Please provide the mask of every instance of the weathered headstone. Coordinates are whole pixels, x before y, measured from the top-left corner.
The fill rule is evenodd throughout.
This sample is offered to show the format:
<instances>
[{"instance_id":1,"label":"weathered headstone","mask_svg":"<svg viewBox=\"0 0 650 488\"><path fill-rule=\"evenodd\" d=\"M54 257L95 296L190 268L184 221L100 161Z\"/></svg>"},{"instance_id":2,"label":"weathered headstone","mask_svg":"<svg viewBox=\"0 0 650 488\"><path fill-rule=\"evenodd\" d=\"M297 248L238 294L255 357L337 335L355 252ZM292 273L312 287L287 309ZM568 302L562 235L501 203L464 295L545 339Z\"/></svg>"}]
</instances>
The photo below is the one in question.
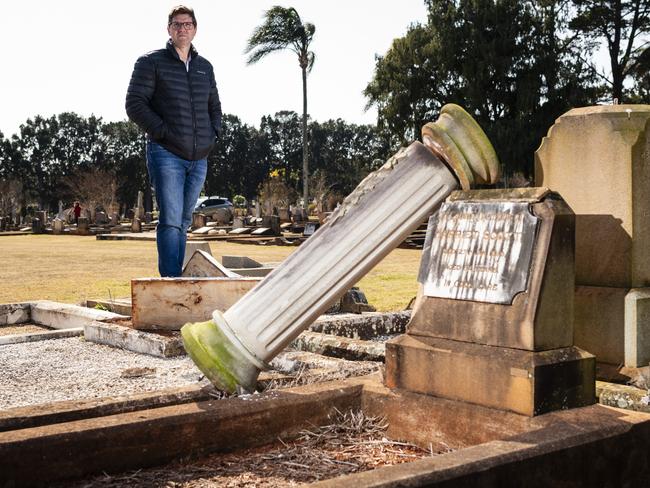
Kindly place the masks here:
<instances>
[{"instance_id":1,"label":"weathered headstone","mask_svg":"<svg viewBox=\"0 0 650 488\"><path fill-rule=\"evenodd\" d=\"M152 220L152 213L150 212L145 212L144 215L144 220L145 224L151 224Z\"/></svg>"},{"instance_id":2,"label":"weathered headstone","mask_svg":"<svg viewBox=\"0 0 650 488\"><path fill-rule=\"evenodd\" d=\"M117 212L113 212L111 215L110 224L112 226L118 226L119 224L119 218Z\"/></svg>"},{"instance_id":3,"label":"weathered headstone","mask_svg":"<svg viewBox=\"0 0 650 488\"><path fill-rule=\"evenodd\" d=\"M256 199L254 202L255 208L254 217L259 218L261 218L261 208L259 200Z\"/></svg>"},{"instance_id":4,"label":"weathered headstone","mask_svg":"<svg viewBox=\"0 0 650 488\"><path fill-rule=\"evenodd\" d=\"M279 217L274 215L267 215L262 218L262 227L270 229L270 234L276 236L281 234L280 221ZM257 232L253 232L254 235Z\"/></svg>"},{"instance_id":5,"label":"weathered headstone","mask_svg":"<svg viewBox=\"0 0 650 488\"><path fill-rule=\"evenodd\" d=\"M232 225L233 229L237 229L242 228L245 226L244 223L244 219L241 217L235 217L234 216Z\"/></svg>"},{"instance_id":6,"label":"weathered headstone","mask_svg":"<svg viewBox=\"0 0 650 488\"><path fill-rule=\"evenodd\" d=\"M62 234L64 231L65 226L65 222L59 218L55 218L53 221L52 226L52 230L54 234Z\"/></svg>"},{"instance_id":7,"label":"weathered headstone","mask_svg":"<svg viewBox=\"0 0 650 488\"><path fill-rule=\"evenodd\" d=\"M131 228L131 232L135 233L139 233L142 232L142 224L140 218L135 217L132 221Z\"/></svg>"},{"instance_id":8,"label":"weathered headstone","mask_svg":"<svg viewBox=\"0 0 650 488\"><path fill-rule=\"evenodd\" d=\"M635 367L646 366L650 360L650 240L650 214L648 207L650 200L650 105L608 105L570 110L556 120L535 155L535 179L537 185L550 187L561 193L576 214L576 284L575 307L575 344L596 355L599 362Z\"/></svg>"},{"instance_id":9,"label":"weathered headstone","mask_svg":"<svg viewBox=\"0 0 650 488\"><path fill-rule=\"evenodd\" d=\"M386 382L388 386L464 401L532 416L554 410L589 405L595 398L595 360L592 355L573 346L574 214L560 197L544 188L510 190L484 190L454 193L430 220L418 279L421 285L406 334L386 344Z\"/></svg>"},{"instance_id":10,"label":"weathered headstone","mask_svg":"<svg viewBox=\"0 0 650 488\"><path fill-rule=\"evenodd\" d=\"M320 223L318 222L306 222L304 227L303 234L303 235L308 236L310 236L314 234L316 230L320 227Z\"/></svg>"},{"instance_id":11,"label":"weathered headstone","mask_svg":"<svg viewBox=\"0 0 650 488\"><path fill-rule=\"evenodd\" d=\"M206 217L204 214L200 213L194 213L192 216L192 220L191 229L195 230L206 226Z\"/></svg>"},{"instance_id":12,"label":"weathered headstone","mask_svg":"<svg viewBox=\"0 0 650 488\"><path fill-rule=\"evenodd\" d=\"M185 252L184 256L183 267L187 264L189 260L195 252L195 251L200 250L212 256L210 245L207 241L187 241L185 247Z\"/></svg>"},{"instance_id":13,"label":"weathered headstone","mask_svg":"<svg viewBox=\"0 0 650 488\"><path fill-rule=\"evenodd\" d=\"M287 208L279 208L278 211L278 216L280 220L280 222L290 222L291 220L291 213L289 209Z\"/></svg>"},{"instance_id":14,"label":"weathered headstone","mask_svg":"<svg viewBox=\"0 0 650 488\"><path fill-rule=\"evenodd\" d=\"M89 233L89 219L86 217L79 217L77 227L77 234L82 235L88 235Z\"/></svg>"},{"instance_id":15,"label":"weathered headstone","mask_svg":"<svg viewBox=\"0 0 650 488\"><path fill-rule=\"evenodd\" d=\"M101 211L95 213L95 224L100 226L107 225L109 221L107 216L105 212Z\"/></svg>"},{"instance_id":16,"label":"weathered headstone","mask_svg":"<svg viewBox=\"0 0 650 488\"><path fill-rule=\"evenodd\" d=\"M135 213L135 216L141 220L144 219L144 214L145 212L143 203L143 199L144 195L142 191L138 191L136 208L134 209Z\"/></svg>"},{"instance_id":17,"label":"weathered headstone","mask_svg":"<svg viewBox=\"0 0 650 488\"><path fill-rule=\"evenodd\" d=\"M231 271L214 258L211 254L198 248L187 261L183 268L182 277L239 277L240 275Z\"/></svg>"},{"instance_id":18,"label":"weathered headstone","mask_svg":"<svg viewBox=\"0 0 650 488\"><path fill-rule=\"evenodd\" d=\"M232 219L232 212L228 209L223 208L219 208L214 211L210 214L211 219L216 222L220 225L228 225Z\"/></svg>"},{"instance_id":19,"label":"weathered headstone","mask_svg":"<svg viewBox=\"0 0 650 488\"><path fill-rule=\"evenodd\" d=\"M32 232L35 234L39 234L44 232L44 229L43 224L40 218L36 217L32 219L31 226Z\"/></svg>"}]
</instances>

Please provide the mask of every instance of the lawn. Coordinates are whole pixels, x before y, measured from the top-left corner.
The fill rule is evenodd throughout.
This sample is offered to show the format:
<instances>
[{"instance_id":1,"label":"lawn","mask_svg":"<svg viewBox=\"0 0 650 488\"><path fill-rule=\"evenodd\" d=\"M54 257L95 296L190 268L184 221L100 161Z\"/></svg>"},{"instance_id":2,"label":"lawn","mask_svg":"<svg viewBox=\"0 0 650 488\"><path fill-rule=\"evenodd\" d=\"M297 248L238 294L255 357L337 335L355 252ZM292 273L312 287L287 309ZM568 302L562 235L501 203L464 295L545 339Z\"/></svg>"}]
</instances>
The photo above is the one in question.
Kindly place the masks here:
<instances>
[{"instance_id":1,"label":"lawn","mask_svg":"<svg viewBox=\"0 0 650 488\"><path fill-rule=\"evenodd\" d=\"M134 278L158 276L155 241L99 241L91 236L24 235L20 236L0 236L0 304L43 299L72 303L79 303L90 298L109 298L130 296L130 280ZM363 278L358 285L365 293L370 303L382 311L402 310L417 292L416 278L421 252L417 250L397 249L390 254ZM213 254L219 261L222 255L245 255L262 262L280 262L297 248L291 247L247 245L212 241L210 245Z\"/></svg>"}]
</instances>

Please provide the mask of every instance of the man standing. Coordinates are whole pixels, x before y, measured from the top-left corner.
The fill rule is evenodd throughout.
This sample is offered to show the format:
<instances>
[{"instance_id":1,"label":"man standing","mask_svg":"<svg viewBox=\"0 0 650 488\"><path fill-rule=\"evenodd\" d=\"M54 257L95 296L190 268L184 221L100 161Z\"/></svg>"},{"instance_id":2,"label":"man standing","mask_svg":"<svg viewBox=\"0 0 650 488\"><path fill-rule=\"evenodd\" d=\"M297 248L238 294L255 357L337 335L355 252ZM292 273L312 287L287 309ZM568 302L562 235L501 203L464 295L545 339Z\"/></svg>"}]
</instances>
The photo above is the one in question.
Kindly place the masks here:
<instances>
[{"instance_id":1,"label":"man standing","mask_svg":"<svg viewBox=\"0 0 650 488\"><path fill-rule=\"evenodd\" d=\"M198 54L192 43L198 25L193 9L182 5L173 8L168 17L167 31L170 37L165 48L146 54L138 59L135 65L126 96L126 110L128 117L147 133L147 169L155 191L159 212L159 222L157 228L157 240L159 271L161 276L180 276L184 258L187 230L191 222L193 209L204 183L207 170L207 157L220 133L221 125L221 108L212 65Z\"/></svg>"}]
</instances>

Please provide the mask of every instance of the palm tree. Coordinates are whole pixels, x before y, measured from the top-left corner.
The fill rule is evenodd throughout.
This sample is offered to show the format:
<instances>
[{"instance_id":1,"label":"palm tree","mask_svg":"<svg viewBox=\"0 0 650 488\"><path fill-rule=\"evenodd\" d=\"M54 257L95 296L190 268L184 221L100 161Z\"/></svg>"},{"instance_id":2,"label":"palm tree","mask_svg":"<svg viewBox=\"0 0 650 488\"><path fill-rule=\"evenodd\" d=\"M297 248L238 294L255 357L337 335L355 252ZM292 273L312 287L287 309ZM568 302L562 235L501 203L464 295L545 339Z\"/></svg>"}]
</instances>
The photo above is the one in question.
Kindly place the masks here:
<instances>
[{"instance_id":1,"label":"palm tree","mask_svg":"<svg viewBox=\"0 0 650 488\"><path fill-rule=\"evenodd\" d=\"M252 65L270 53L285 49L289 49L296 53L302 73L303 95L302 138L303 154L303 208L308 209L308 155L307 132L307 73L312 69L315 57L314 53L308 49L315 31L315 25L307 22L303 23L295 8L287 8L279 6L274 6L264 14L264 22L255 29L249 39L245 51L249 55L247 63Z\"/></svg>"}]
</instances>

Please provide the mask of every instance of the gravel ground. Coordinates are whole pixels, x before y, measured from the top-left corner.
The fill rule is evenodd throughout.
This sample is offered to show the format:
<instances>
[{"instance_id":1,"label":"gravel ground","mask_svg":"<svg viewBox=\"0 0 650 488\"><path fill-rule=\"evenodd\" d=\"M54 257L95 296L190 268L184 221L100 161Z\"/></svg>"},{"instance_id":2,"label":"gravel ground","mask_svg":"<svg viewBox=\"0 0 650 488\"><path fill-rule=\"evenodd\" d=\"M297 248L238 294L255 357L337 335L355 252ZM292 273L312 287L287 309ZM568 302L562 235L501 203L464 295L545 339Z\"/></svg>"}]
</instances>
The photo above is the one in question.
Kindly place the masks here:
<instances>
[{"instance_id":1,"label":"gravel ground","mask_svg":"<svg viewBox=\"0 0 650 488\"><path fill-rule=\"evenodd\" d=\"M202 378L202 374L188 357L168 359L150 356L87 342L80 337L0 346L0 409L66 400L88 399L140 393L167 388L185 386L196 383ZM207 379L201 382L207 384Z\"/></svg>"}]
</instances>

